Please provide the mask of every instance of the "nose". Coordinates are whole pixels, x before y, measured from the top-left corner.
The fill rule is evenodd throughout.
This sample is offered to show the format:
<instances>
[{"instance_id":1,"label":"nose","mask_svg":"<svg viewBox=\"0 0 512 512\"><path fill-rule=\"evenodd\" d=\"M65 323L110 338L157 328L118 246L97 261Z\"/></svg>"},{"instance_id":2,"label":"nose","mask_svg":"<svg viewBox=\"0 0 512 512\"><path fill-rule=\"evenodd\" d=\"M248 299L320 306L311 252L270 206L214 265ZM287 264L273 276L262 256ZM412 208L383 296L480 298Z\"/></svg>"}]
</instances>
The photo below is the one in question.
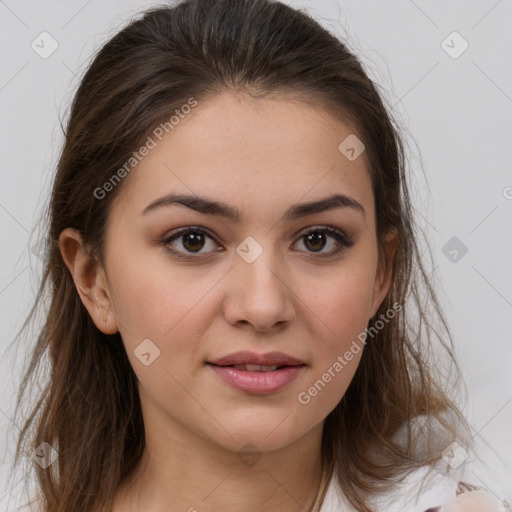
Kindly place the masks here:
<instances>
[{"instance_id":1,"label":"nose","mask_svg":"<svg viewBox=\"0 0 512 512\"><path fill-rule=\"evenodd\" d=\"M248 326L257 332L267 332L281 329L290 324L295 315L293 286L290 278L279 263L279 256L274 255L271 250L266 250L254 261L249 263L237 255L234 256L234 268L229 274L226 296L224 303L224 314L227 321L231 324L238 327Z\"/></svg>"}]
</instances>

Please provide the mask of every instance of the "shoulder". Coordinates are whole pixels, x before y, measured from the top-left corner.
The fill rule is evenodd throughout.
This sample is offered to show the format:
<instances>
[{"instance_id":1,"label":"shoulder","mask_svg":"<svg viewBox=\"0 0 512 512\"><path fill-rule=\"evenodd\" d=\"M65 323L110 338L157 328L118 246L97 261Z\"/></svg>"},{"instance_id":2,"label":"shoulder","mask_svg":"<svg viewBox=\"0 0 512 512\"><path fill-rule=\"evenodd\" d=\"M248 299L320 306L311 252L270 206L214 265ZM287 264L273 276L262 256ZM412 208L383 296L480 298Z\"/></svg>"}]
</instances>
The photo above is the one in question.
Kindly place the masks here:
<instances>
[{"instance_id":1,"label":"shoulder","mask_svg":"<svg viewBox=\"0 0 512 512\"><path fill-rule=\"evenodd\" d=\"M445 503L429 508L422 512L506 512L511 511L509 507L492 496L492 494L482 487L476 486L465 482L459 481L455 492L455 496L451 496Z\"/></svg>"},{"instance_id":2,"label":"shoulder","mask_svg":"<svg viewBox=\"0 0 512 512\"><path fill-rule=\"evenodd\" d=\"M376 512L512 512L506 505L494 497L491 493L480 487L439 473L430 474L427 468L421 468L410 473L388 493L372 500L371 505ZM335 479L331 478L320 512L356 512L344 496Z\"/></svg>"}]
</instances>

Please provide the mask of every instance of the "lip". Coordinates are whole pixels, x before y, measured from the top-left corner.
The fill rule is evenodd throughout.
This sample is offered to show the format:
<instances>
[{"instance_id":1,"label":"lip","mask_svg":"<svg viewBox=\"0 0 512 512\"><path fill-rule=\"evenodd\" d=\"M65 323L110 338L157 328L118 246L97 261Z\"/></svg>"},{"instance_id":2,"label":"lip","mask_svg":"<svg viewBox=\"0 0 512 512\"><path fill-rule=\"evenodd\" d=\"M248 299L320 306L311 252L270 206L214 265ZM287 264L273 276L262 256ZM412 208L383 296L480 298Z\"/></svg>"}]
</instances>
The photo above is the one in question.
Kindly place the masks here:
<instances>
[{"instance_id":1,"label":"lip","mask_svg":"<svg viewBox=\"0 0 512 512\"><path fill-rule=\"evenodd\" d=\"M304 371L307 365L301 361L287 354L280 352L270 352L263 355L248 351L242 351L230 354L207 364L222 381L235 388L250 394L262 395L274 393L284 388L295 379ZM236 369L229 365L242 365L251 364L265 366L284 366L272 371L253 371Z\"/></svg>"},{"instance_id":2,"label":"lip","mask_svg":"<svg viewBox=\"0 0 512 512\"><path fill-rule=\"evenodd\" d=\"M263 354L259 354L249 351L240 351L225 356L219 359L212 361L208 361L208 363L219 366L225 366L237 364L249 364L266 365L270 366L277 365L279 366L284 365L290 366L303 365L303 362L284 353L280 352L271 352Z\"/></svg>"},{"instance_id":3,"label":"lip","mask_svg":"<svg viewBox=\"0 0 512 512\"><path fill-rule=\"evenodd\" d=\"M250 394L263 395L274 393L282 389L295 379L305 369L305 365L284 366L283 368L272 371L254 371L238 370L230 366L219 366L209 363L207 365L226 383L235 388Z\"/></svg>"}]
</instances>

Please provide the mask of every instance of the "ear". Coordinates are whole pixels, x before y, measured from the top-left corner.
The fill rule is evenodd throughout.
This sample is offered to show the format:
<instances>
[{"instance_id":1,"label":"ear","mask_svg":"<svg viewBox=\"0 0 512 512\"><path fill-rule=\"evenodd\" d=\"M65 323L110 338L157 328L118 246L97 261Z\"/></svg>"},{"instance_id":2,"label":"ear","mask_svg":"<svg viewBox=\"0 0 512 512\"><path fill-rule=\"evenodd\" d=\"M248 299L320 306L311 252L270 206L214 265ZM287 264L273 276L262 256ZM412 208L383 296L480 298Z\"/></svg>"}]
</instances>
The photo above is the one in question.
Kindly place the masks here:
<instances>
[{"instance_id":1,"label":"ear","mask_svg":"<svg viewBox=\"0 0 512 512\"><path fill-rule=\"evenodd\" d=\"M59 244L62 257L71 274L77 290L82 302L88 311L97 328L105 334L115 334L119 329L114 317L110 294L104 270L97 260L90 254L84 246L81 234L74 228L65 228L59 236Z\"/></svg>"},{"instance_id":2,"label":"ear","mask_svg":"<svg viewBox=\"0 0 512 512\"><path fill-rule=\"evenodd\" d=\"M391 286L393 277L392 272L393 262L398 242L398 236L396 230L390 230L385 235L383 241L384 248L380 255L380 257L374 283L374 287L372 297L372 302L370 314L370 318L374 317L379 307L385 298Z\"/></svg>"}]
</instances>

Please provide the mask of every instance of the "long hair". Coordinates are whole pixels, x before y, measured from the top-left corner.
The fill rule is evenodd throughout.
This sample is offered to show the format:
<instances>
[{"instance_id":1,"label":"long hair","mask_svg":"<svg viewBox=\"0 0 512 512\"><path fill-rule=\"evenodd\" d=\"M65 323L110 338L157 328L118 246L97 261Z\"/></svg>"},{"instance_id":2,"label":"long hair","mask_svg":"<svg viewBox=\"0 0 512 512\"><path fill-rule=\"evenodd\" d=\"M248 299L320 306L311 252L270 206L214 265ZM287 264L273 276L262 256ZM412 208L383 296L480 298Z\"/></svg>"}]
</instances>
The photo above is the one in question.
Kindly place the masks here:
<instances>
[{"instance_id":1,"label":"long hair","mask_svg":"<svg viewBox=\"0 0 512 512\"><path fill-rule=\"evenodd\" d=\"M79 297L71 275L65 265L57 243L60 232L69 226L79 230L90 253L101 263L104 257L105 225L113 199L124 189L122 180L106 194L97 193L133 155L153 131L192 98L199 102L225 90L244 91L256 97L293 94L351 123L363 139L375 201L376 233L382 257L384 236L391 230L397 232L398 244L392 267L392 287L368 327L374 328L349 389L323 424L322 459L357 510L371 510L367 497L390 488L410 470L435 463L450 440L460 439L466 424L436 360L436 354L443 353L457 374L450 332L419 249L418 234L409 193L405 149L399 127L371 79L346 44L306 13L272 0L187 0L175 5L152 8L123 28L98 51L81 81L72 102L46 215L46 249L43 273L35 303L21 331L47 300L43 323L33 347L17 397L16 415L20 412L28 390L43 381L37 400L23 420L14 464L45 442L59 453L55 463L46 468L34 463L41 508L44 512L82 512L109 511L119 483L135 468L144 449L145 437L136 379L119 334L105 336L94 324ZM401 307L400 314L374 325L398 303ZM419 417L424 419L420 429L414 427Z\"/></svg>"}]
</instances>

